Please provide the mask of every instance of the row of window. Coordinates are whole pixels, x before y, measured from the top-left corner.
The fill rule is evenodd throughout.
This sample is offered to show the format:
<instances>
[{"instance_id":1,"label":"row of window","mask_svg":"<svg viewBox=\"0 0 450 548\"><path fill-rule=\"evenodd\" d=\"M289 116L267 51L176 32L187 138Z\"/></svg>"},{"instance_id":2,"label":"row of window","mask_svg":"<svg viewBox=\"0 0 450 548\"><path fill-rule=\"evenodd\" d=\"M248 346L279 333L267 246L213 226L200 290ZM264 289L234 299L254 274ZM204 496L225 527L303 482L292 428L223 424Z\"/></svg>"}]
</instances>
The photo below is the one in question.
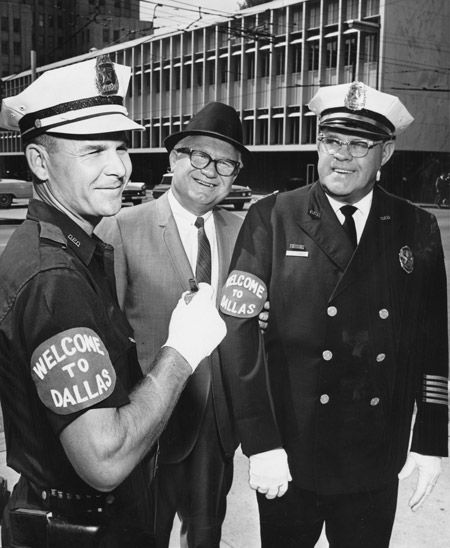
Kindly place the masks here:
<instances>
[{"instance_id":1,"label":"row of window","mask_svg":"<svg viewBox=\"0 0 450 548\"><path fill-rule=\"evenodd\" d=\"M6 40L2 40L1 43L1 53L5 55L9 55L11 51L10 44L10 42ZM22 46L21 42L13 42L12 45L12 51L13 55L20 56L21 56L22 52Z\"/></svg>"},{"instance_id":2,"label":"row of window","mask_svg":"<svg viewBox=\"0 0 450 548\"><path fill-rule=\"evenodd\" d=\"M255 118L244 114L242 122L244 144L250 146L256 145L311 144L315 144L317 133L316 129L317 121L315 116L304 116L302 126L300 124L301 116L291 114L285 121L282 117L272 118L269 122L268 115L263 114L261 118ZM160 148L166 137L171 133L180 129L180 121L178 119L161 123L157 120L151 126L148 122L144 132L134 132L132 136L132 148Z\"/></svg>"},{"instance_id":3,"label":"row of window","mask_svg":"<svg viewBox=\"0 0 450 548\"><path fill-rule=\"evenodd\" d=\"M7 16L2 16L0 19L0 28L2 32L9 32L10 30L9 23L10 25L10 20ZM21 22L20 18L13 18L12 21L12 31L15 33L20 33L21 31Z\"/></svg>"},{"instance_id":4,"label":"row of window","mask_svg":"<svg viewBox=\"0 0 450 548\"><path fill-rule=\"evenodd\" d=\"M259 51L259 64L257 72L255 52L247 53L244 60L244 67L241 55L218 58L216 79L216 58L207 60L204 68L202 59L197 60L191 69L191 61L185 62L183 68L176 66L170 70L170 66L164 67L162 75L159 63L153 66L153 89L159 94L162 85L164 91L177 90L181 89L181 78L183 78L183 89L190 89L193 85L199 87L219 83L236 82L242 79L251 80L257 76L262 78L270 76L270 63L273 62L272 75L277 76L285 75L286 61L286 47L274 48L273 54L269 50ZM357 41L355 36L343 39L343 51L342 66L349 67L355 67L357 54ZM377 61L378 55L377 35L365 35L362 46L361 61L366 62ZM337 37L325 42L323 49L324 60L323 64L325 69L337 68L337 54L338 42ZM306 71L315 71L319 70L319 60L320 50L318 42L308 43L305 64ZM287 69L288 74L296 74L301 72L302 55L302 44L291 45L289 63ZM141 93L140 79L135 81L137 94ZM149 88L149 78L144 78L143 86Z\"/></svg>"}]
</instances>

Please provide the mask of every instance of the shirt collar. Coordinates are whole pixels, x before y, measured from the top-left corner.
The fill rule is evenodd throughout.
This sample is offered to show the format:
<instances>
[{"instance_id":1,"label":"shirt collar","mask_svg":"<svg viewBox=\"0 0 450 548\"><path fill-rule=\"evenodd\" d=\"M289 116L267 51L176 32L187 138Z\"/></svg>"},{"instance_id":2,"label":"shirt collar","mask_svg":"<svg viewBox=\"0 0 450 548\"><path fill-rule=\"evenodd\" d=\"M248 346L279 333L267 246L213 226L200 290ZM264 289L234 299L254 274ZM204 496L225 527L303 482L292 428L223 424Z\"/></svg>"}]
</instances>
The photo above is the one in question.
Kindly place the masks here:
<instances>
[{"instance_id":1,"label":"shirt collar","mask_svg":"<svg viewBox=\"0 0 450 548\"><path fill-rule=\"evenodd\" d=\"M372 190L360 200L352 205L358 209L366 218L370 211L372 201L373 197L373 190ZM340 208L346 204L337 200L325 193L326 196L332 208L335 213L340 210Z\"/></svg>"},{"instance_id":2,"label":"shirt collar","mask_svg":"<svg viewBox=\"0 0 450 548\"><path fill-rule=\"evenodd\" d=\"M63 243L75 253L87 266L90 262L98 244L102 243L100 239L91 237L76 223L66 215L57 209L39 200L32 199L29 203L27 218L41 223L41 236L46 236L43 233L42 226L49 225L50 230L45 228L44 233L48 234L48 238ZM51 228L59 229L65 241L61 242L61 238L52 238L57 232Z\"/></svg>"},{"instance_id":3,"label":"shirt collar","mask_svg":"<svg viewBox=\"0 0 450 548\"><path fill-rule=\"evenodd\" d=\"M171 188L168 192L169 205L170 205L173 215L179 219L193 226L198 216L193 214L181 205L173 193ZM212 214L212 209L202 216L205 222L205 224Z\"/></svg>"}]
</instances>

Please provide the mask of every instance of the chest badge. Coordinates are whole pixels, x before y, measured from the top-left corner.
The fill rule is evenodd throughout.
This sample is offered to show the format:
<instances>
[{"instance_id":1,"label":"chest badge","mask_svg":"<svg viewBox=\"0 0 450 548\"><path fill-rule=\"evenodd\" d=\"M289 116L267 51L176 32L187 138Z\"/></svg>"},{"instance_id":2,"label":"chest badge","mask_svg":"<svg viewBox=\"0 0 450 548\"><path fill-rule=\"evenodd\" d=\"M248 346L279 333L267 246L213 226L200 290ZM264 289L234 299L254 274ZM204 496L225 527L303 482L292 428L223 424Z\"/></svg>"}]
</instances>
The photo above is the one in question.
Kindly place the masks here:
<instances>
[{"instance_id":1,"label":"chest badge","mask_svg":"<svg viewBox=\"0 0 450 548\"><path fill-rule=\"evenodd\" d=\"M399 259L401 268L408 274L412 273L414 269L414 259L412 251L409 246L403 246L399 252Z\"/></svg>"}]
</instances>

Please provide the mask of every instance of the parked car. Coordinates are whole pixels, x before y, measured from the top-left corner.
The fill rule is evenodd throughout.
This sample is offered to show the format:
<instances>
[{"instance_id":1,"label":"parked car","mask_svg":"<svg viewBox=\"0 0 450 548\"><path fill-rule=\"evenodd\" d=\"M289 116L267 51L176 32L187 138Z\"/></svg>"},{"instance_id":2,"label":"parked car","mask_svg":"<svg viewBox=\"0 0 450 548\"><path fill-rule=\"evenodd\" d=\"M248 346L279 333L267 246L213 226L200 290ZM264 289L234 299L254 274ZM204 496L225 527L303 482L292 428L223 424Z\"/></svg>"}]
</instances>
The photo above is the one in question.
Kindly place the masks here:
<instances>
[{"instance_id":1,"label":"parked car","mask_svg":"<svg viewBox=\"0 0 450 548\"><path fill-rule=\"evenodd\" d=\"M5 209L10 208L14 199L31 199L33 195L33 187L32 182L20 179L6 178L0 178L0 208Z\"/></svg>"},{"instance_id":2,"label":"parked car","mask_svg":"<svg viewBox=\"0 0 450 548\"><path fill-rule=\"evenodd\" d=\"M122 196L122 201L123 203L127 202L131 202L134 206L142 203L143 199L146 195L146 184L143 182L135 182L129 181L125 187Z\"/></svg>"},{"instance_id":3,"label":"parked car","mask_svg":"<svg viewBox=\"0 0 450 548\"><path fill-rule=\"evenodd\" d=\"M245 203L250 202L252 198L252 190L247 186L237 185L233 185L230 192L219 205L233 205L236 210L243 210ZM152 194L153 198L156 199L163 195L170 187L172 180L173 173L165 173L162 177L161 182L153 187Z\"/></svg>"}]
</instances>

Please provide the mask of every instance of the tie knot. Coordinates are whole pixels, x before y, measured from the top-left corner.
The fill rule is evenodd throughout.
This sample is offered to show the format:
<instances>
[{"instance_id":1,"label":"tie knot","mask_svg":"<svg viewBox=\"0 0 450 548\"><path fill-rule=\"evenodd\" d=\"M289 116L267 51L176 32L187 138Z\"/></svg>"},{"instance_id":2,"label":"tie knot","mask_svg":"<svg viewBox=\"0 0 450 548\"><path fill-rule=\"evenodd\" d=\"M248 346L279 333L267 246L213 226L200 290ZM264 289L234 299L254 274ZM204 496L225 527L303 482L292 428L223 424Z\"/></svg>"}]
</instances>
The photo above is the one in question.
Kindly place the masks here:
<instances>
[{"instance_id":1,"label":"tie knot","mask_svg":"<svg viewBox=\"0 0 450 548\"><path fill-rule=\"evenodd\" d=\"M353 216L354 212L358 209L354 206L350 205L345 205L340 208L340 209L342 213L346 219Z\"/></svg>"},{"instance_id":2,"label":"tie knot","mask_svg":"<svg viewBox=\"0 0 450 548\"><path fill-rule=\"evenodd\" d=\"M204 218L202 217L197 217L194 224L198 229L204 227Z\"/></svg>"}]
</instances>

